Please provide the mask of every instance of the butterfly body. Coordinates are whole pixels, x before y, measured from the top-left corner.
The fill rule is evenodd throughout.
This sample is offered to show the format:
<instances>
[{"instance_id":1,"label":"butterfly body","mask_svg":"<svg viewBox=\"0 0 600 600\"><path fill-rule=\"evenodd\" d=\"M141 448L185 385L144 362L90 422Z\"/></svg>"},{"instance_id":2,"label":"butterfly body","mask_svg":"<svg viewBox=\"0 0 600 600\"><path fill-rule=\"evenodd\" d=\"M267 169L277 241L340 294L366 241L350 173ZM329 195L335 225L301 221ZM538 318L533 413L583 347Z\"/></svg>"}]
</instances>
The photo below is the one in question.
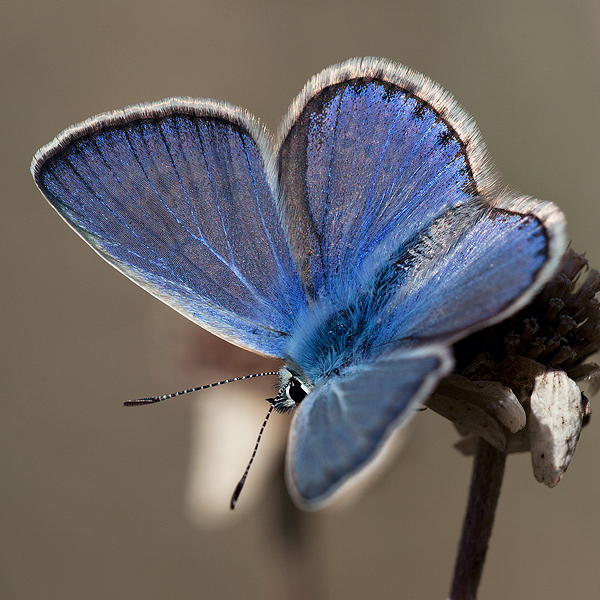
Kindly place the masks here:
<instances>
[{"instance_id":1,"label":"butterfly body","mask_svg":"<svg viewBox=\"0 0 600 600\"><path fill-rule=\"evenodd\" d=\"M70 226L110 263L142 287L201 326L241 347L285 361L274 409L295 411L287 450L287 474L290 491L300 506L313 509L328 501L378 454L393 430L404 423L452 366L451 343L502 319L524 306L553 274L565 249L564 218L554 205L508 191L493 172L478 132L468 115L438 85L404 67L379 59L356 59L331 67L312 79L292 105L275 143L255 119L239 108L211 100L171 99L104 114L67 129L35 156L31 171L39 188Z\"/></svg>"}]
</instances>

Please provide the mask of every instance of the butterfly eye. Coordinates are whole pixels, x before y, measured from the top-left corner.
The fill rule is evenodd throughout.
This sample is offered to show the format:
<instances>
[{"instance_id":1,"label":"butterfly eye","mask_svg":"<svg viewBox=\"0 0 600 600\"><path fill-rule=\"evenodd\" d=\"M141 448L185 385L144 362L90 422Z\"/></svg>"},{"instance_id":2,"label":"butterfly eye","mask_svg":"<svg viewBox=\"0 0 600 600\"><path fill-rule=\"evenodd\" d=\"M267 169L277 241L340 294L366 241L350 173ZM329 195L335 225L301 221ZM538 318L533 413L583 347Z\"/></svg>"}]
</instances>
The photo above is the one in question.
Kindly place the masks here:
<instances>
[{"instance_id":1,"label":"butterfly eye","mask_svg":"<svg viewBox=\"0 0 600 600\"><path fill-rule=\"evenodd\" d=\"M288 372L287 376L279 390L277 397L269 400L273 406L274 410L281 413L285 413L296 409L308 394L310 390L296 376L292 375Z\"/></svg>"},{"instance_id":2,"label":"butterfly eye","mask_svg":"<svg viewBox=\"0 0 600 600\"><path fill-rule=\"evenodd\" d=\"M302 402L307 395L307 391L299 380L293 377L289 381L286 390L286 395L294 402L296 406Z\"/></svg>"}]
</instances>

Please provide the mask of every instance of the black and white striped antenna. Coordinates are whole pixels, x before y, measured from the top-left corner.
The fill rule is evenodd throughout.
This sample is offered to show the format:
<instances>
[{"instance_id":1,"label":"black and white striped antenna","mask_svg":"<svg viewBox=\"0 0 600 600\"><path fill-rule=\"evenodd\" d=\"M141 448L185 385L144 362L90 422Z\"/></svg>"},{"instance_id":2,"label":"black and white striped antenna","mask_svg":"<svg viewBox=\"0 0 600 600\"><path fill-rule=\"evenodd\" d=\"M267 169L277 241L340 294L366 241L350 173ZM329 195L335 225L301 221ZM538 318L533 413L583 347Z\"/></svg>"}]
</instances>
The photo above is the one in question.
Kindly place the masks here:
<instances>
[{"instance_id":1,"label":"black and white striped antenna","mask_svg":"<svg viewBox=\"0 0 600 600\"><path fill-rule=\"evenodd\" d=\"M160 396L150 397L127 401L122 404L126 407L146 405L160 402L174 397L211 388L228 383L258 377L274 375L278 375L277 371L275 372L266 372L248 375L225 380ZM235 507L248 475L251 466L255 458L264 430L275 405L271 404L262 425L250 459L242 477L238 483L232 495L230 503L230 507L233 511Z\"/></svg>"},{"instance_id":2,"label":"black and white striped antenna","mask_svg":"<svg viewBox=\"0 0 600 600\"><path fill-rule=\"evenodd\" d=\"M211 388L224 384L251 378L274 375L278 375L278 372L263 372L234 378L221 381L169 394L126 401L122 405L126 407L138 406L157 403L175 397L186 394Z\"/></svg>"},{"instance_id":3,"label":"black and white striped antenna","mask_svg":"<svg viewBox=\"0 0 600 600\"><path fill-rule=\"evenodd\" d=\"M231 510L234 510L238 499L244 485L250 469L255 457L264 431L270 416L275 405L271 404L266 415L258 435L253 452L242 477L238 483L232 495L230 506Z\"/></svg>"}]
</instances>

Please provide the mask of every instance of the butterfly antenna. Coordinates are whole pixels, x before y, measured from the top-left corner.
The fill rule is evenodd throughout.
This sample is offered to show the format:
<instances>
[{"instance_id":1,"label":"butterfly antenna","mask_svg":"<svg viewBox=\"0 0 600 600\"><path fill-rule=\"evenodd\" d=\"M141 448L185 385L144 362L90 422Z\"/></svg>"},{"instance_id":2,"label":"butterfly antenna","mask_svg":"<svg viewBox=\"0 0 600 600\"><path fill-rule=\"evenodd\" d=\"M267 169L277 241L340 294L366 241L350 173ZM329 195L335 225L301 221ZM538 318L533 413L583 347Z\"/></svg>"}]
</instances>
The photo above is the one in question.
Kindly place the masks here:
<instances>
[{"instance_id":1,"label":"butterfly antenna","mask_svg":"<svg viewBox=\"0 0 600 600\"><path fill-rule=\"evenodd\" d=\"M161 402L168 399L185 394L207 389L224 384L251 378L274 375L278 375L278 372L263 372L229 379L206 385L188 389L170 394L127 401L122 404L126 407L151 404Z\"/></svg>"},{"instance_id":2,"label":"butterfly antenna","mask_svg":"<svg viewBox=\"0 0 600 600\"><path fill-rule=\"evenodd\" d=\"M270 416L275 405L271 404L262 425L252 454L244 473L237 485L232 495L230 505L231 511L235 508L237 501L242 490L250 469L255 457L264 431Z\"/></svg>"}]
</instances>

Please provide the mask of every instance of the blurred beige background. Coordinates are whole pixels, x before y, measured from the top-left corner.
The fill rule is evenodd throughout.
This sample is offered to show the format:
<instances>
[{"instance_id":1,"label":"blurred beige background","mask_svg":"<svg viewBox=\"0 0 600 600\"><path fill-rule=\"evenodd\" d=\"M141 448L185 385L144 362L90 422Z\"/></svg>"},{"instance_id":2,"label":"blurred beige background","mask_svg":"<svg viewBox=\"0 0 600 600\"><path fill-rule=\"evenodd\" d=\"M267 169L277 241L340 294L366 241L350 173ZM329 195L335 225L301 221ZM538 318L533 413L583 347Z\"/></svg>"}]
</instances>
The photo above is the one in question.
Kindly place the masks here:
<instances>
[{"instance_id":1,"label":"blurred beige background","mask_svg":"<svg viewBox=\"0 0 600 600\"><path fill-rule=\"evenodd\" d=\"M198 0L98 2L6 0L0 21L0 55L2 210L2 410L0 438L1 489L0 598L14 600L131 600L243 598L269 600L281 597L272 494L226 528L207 531L190 522L183 506L191 441L192 399L144 409L123 410L121 401L207 383L208 372L178 367L177 332L184 328L180 318L108 266L66 227L34 187L28 170L32 154L64 128L99 112L174 95L218 98L247 108L273 128L309 77L328 65L357 55L383 56L423 72L450 90L476 119L494 160L508 182L527 193L557 202L566 212L574 245L600 267L598 225L600 221L600 5L593 0L513 0L505 2L387 1ZM466 498L471 463L450 448L456 437L451 425L432 413L419 414L407 449L388 474L350 508L309 516L314 552L330 599L443 599L447 595ZM550 491L534 480L528 456L510 456L480 599L598 599L600 593L600 419L593 417L560 486ZM224 360L223 375L235 376L248 372ZM252 439L243 449L245 461L251 450Z\"/></svg>"}]
</instances>

